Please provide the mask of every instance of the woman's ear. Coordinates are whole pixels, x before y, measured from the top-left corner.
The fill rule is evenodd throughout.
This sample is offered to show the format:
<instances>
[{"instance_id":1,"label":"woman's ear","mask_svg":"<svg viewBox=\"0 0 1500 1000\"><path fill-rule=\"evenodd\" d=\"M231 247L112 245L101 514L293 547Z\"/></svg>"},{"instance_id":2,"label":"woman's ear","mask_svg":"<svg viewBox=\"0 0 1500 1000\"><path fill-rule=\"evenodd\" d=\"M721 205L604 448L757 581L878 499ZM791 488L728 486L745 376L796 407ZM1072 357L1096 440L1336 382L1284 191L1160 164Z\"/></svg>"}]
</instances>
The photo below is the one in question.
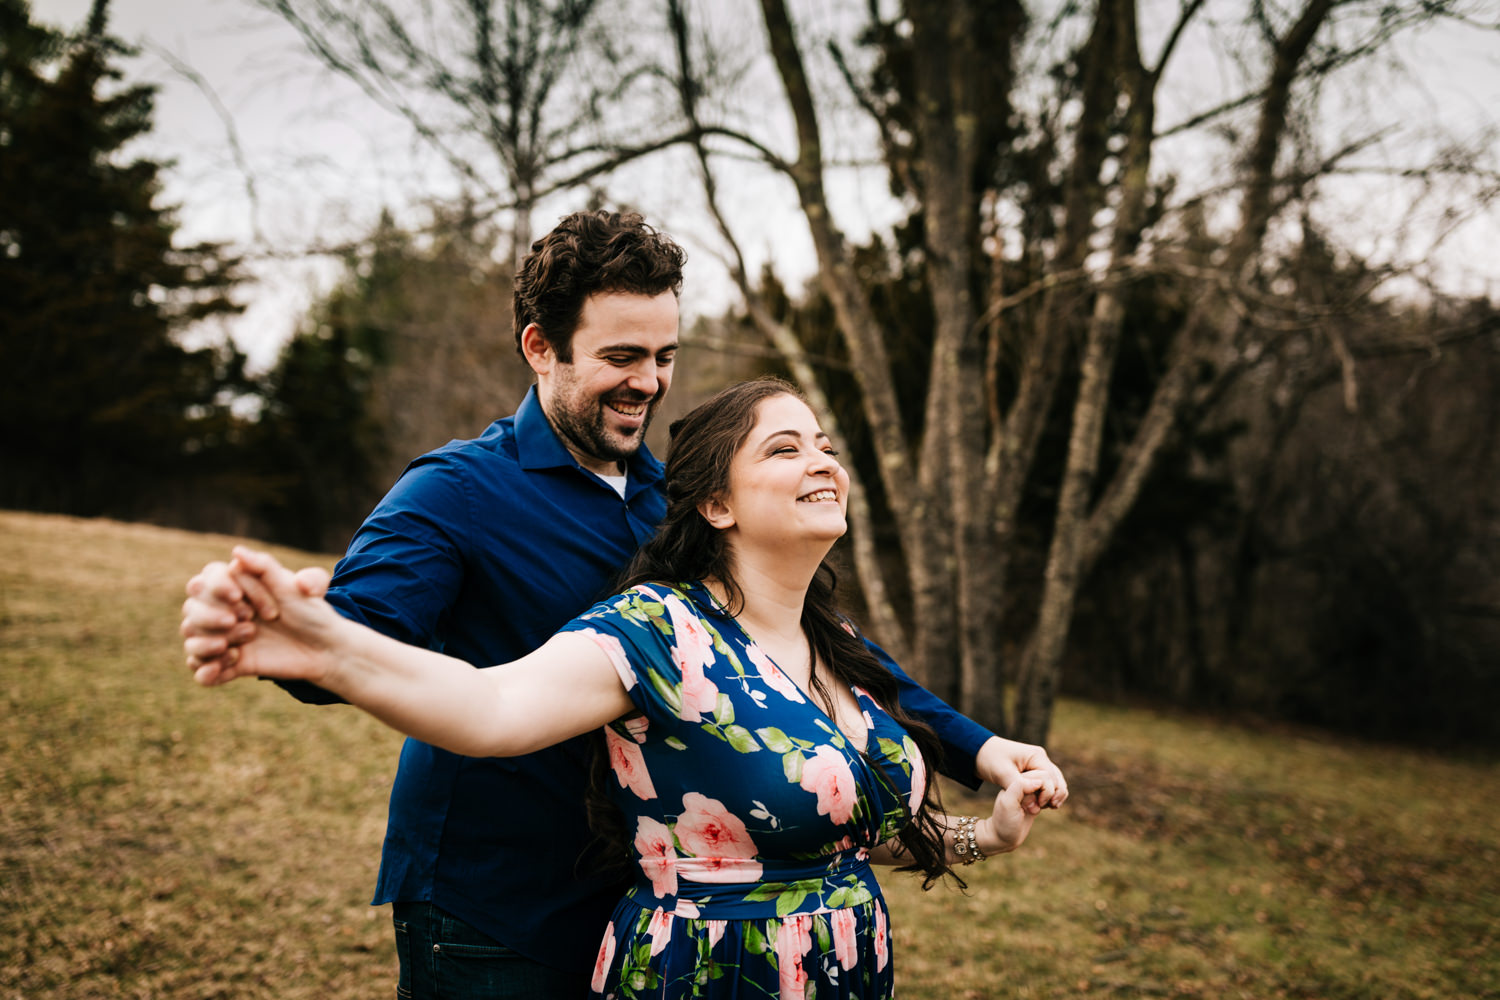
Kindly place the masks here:
<instances>
[{"instance_id":1,"label":"woman's ear","mask_svg":"<svg viewBox=\"0 0 1500 1000\"><path fill-rule=\"evenodd\" d=\"M543 334L540 327L532 322L522 331L521 342L522 354L527 363L537 375L549 374L556 360L556 355L550 342Z\"/></svg>"},{"instance_id":2,"label":"woman's ear","mask_svg":"<svg viewBox=\"0 0 1500 1000\"><path fill-rule=\"evenodd\" d=\"M715 529L724 530L736 524L732 510L719 497L700 503L698 509L702 517Z\"/></svg>"}]
</instances>

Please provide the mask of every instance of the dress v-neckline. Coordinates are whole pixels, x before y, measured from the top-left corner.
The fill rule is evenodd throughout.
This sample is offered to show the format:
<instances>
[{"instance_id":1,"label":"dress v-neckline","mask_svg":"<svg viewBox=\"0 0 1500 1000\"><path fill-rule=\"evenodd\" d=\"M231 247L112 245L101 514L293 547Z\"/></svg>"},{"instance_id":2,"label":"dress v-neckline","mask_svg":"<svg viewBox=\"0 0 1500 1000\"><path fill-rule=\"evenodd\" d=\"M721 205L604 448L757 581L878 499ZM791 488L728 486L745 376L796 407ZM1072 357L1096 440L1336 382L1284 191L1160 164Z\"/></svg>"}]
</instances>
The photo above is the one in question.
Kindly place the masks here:
<instances>
[{"instance_id":1,"label":"dress v-neckline","mask_svg":"<svg viewBox=\"0 0 1500 1000\"><path fill-rule=\"evenodd\" d=\"M872 716L861 700L861 692L851 685L841 685L852 697L860 718L864 737L862 743L840 725L838 720L819 704L812 694L794 679L755 639L737 617L729 613L707 586L698 581L692 589L701 591L708 599L713 609L731 621L747 644L760 650L772 664L802 696L805 702L831 725L832 729L845 739L859 757L867 756L873 732ZM810 672L815 669L815 655L809 640Z\"/></svg>"}]
</instances>

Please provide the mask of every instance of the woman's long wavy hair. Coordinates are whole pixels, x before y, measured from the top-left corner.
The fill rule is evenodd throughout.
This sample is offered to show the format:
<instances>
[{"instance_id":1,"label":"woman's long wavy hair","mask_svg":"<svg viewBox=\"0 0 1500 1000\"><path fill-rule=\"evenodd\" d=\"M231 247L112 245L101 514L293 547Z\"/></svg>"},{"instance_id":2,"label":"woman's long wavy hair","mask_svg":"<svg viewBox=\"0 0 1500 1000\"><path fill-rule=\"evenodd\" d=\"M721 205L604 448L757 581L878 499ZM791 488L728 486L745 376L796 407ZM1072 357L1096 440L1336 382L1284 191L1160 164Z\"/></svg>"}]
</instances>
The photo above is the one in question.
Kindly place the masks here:
<instances>
[{"instance_id":1,"label":"woman's long wavy hair","mask_svg":"<svg viewBox=\"0 0 1500 1000\"><path fill-rule=\"evenodd\" d=\"M781 379L763 378L728 387L671 425L665 476L667 511L655 535L641 547L623 573L616 590L648 583L676 583L715 580L727 594L727 611L738 614L744 598L735 579L732 552L721 531L711 526L700 513L702 504L728 494L730 463L753 429L761 401L784 395L804 399L795 387ZM827 684L857 685L869 692L912 737L927 764L927 785L917 815L909 816L899 836L909 863L899 870L923 872L925 888L952 870L946 861L943 832L935 817L941 810L936 775L942 751L932 728L906 714L899 703L896 677L878 661L839 610L835 597L836 575L826 558L816 571L804 601L802 627L814 653L813 690L825 706L833 704ZM590 820L614 857L621 857L630 834L609 798L607 755L597 752L589 797ZM826 667L830 678L823 677L819 667Z\"/></svg>"}]
</instances>

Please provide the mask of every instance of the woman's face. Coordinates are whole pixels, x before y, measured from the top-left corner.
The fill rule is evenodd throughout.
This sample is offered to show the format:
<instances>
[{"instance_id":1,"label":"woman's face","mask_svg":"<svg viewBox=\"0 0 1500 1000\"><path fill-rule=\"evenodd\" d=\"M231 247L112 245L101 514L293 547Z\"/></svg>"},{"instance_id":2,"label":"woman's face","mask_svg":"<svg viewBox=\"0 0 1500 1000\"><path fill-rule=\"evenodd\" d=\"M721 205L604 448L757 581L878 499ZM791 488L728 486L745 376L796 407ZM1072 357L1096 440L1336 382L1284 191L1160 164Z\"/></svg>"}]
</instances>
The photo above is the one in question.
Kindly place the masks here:
<instances>
[{"instance_id":1,"label":"woman's face","mask_svg":"<svg viewBox=\"0 0 1500 1000\"><path fill-rule=\"evenodd\" d=\"M755 424L730 463L727 496L707 504L710 523L746 543L764 547L811 541L831 543L846 532L845 512L849 480L811 409L793 395L775 395L758 403Z\"/></svg>"}]
</instances>

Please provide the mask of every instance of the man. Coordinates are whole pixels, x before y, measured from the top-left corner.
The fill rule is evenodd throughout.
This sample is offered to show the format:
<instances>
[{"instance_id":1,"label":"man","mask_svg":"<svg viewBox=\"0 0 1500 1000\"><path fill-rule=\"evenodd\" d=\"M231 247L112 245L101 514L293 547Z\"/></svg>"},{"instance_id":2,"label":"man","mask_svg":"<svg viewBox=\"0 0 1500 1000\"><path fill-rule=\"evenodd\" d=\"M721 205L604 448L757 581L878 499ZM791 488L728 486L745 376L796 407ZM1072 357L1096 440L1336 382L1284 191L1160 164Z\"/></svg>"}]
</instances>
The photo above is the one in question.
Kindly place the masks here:
<instances>
[{"instance_id":1,"label":"man","mask_svg":"<svg viewBox=\"0 0 1500 1000\"><path fill-rule=\"evenodd\" d=\"M609 591L613 577L665 513L661 465L642 444L652 415L669 386L676 358L683 251L636 216L598 212L572 214L534 245L515 279L516 346L538 379L514 416L498 421L477 439L452 443L415 461L360 528L334 575L328 597L342 614L405 641L442 650L480 667L515 659L542 644L557 628ZM398 995L437 1000L524 997L582 997L619 885L590 870L584 796L592 747L582 739L524 757L503 760L464 758L414 740L406 741L394 785L375 904L391 902L401 968ZM1003 741L955 713L890 666L903 680L902 703L937 729L959 781L1009 783L1020 770L1043 769L1051 779L1036 805L1060 804L1067 795L1062 777L1040 748ZM235 645L251 633L249 607L275 614L267 594L241 590L217 562L189 581L183 636ZM307 701L333 700L305 684L293 693Z\"/></svg>"}]
</instances>

